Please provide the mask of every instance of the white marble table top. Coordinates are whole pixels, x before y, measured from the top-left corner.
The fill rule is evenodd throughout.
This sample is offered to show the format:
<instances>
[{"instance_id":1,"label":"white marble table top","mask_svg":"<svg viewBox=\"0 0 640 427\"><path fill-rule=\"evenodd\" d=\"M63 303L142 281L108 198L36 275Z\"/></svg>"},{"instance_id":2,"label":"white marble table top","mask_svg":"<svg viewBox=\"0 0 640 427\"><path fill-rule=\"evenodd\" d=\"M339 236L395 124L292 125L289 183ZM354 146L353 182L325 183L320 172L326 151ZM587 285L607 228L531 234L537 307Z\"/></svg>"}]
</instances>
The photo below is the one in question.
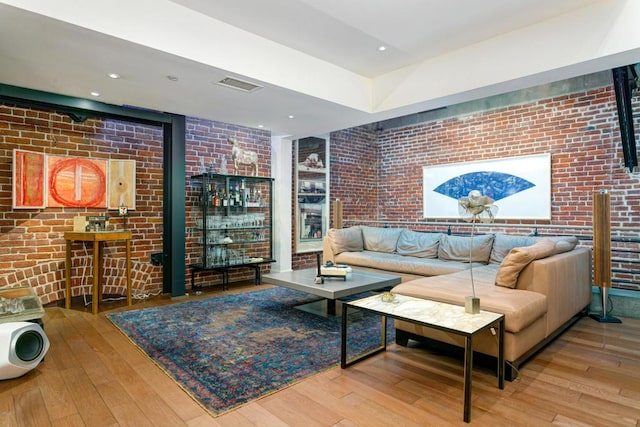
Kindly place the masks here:
<instances>
[{"instance_id":1,"label":"white marble table top","mask_svg":"<svg viewBox=\"0 0 640 427\"><path fill-rule=\"evenodd\" d=\"M464 307L435 301L402 295L394 294L394 299L390 302L383 301L380 294L349 302L349 306L365 308L386 315L403 318L428 325L443 328L468 334L472 334L499 320L504 314L490 312L482 310L477 314L467 314Z\"/></svg>"}]
</instances>

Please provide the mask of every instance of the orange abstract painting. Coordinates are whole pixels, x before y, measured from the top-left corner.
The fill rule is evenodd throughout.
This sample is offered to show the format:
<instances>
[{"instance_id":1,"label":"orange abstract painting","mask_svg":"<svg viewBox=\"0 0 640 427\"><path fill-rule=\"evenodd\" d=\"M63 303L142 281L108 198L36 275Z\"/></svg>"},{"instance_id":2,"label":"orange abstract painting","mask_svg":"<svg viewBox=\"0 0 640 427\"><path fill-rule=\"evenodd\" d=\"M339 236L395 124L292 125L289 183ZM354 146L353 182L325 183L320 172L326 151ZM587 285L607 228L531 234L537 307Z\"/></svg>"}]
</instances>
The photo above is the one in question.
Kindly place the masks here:
<instances>
[{"instance_id":1,"label":"orange abstract painting","mask_svg":"<svg viewBox=\"0 0 640 427\"><path fill-rule=\"evenodd\" d=\"M107 190L107 175L106 160L99 160L71 157L48 156L48 194L47 207L91 207L106 208Z\"/></svg>"},{"instance_id":2,"label":"orange abstract painting","mask_svg":"<svg viewBox=\"0 0 640 427\"><path fill-rule=\"evenodd\" d=\"M13 209L33 209L45 207L46 182L45 178L46 174L46 154L14 149L13 154Z\"/></svg>"}]
</instances>

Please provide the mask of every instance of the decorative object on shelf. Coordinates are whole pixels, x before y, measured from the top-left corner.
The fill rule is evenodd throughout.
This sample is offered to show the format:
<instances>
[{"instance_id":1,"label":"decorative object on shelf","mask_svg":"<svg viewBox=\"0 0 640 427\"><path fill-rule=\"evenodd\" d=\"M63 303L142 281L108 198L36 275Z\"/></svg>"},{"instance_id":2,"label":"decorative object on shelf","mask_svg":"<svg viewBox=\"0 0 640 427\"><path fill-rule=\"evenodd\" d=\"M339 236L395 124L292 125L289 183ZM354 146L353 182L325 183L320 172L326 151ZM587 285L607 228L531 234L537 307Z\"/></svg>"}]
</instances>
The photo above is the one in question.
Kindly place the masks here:
<instances>
[{"instance_id":1,"label":"decorative object on shelf","mask_svg":"<svg viewBox=\"0 0 640 427\"><path fill-rule=\"evenodd\" d=\"M611 267L611 239L610 216L610 195L604 190L593 195L593 270L594 284L600 288L602 307L602 315L591 313L590 317L602 323L621 323L621 320L608 314L607 310L608 296L608 289L612 286L611 279L612 272Z\"/></svg>"},{"instance_id":2,"label":"decorative object on shelf","mask_svg":"<svg viewBox=\"0 0 640 427\"><path fill-rule=\"evenodd\" d=\"M225 156L222 156L220 170L220 174L226 175L227 174L228 174L227 160Z\"/></svg>"},{"instance_id":3,"label":"decorative object on shelf","mask_svg":"<svg viewBox=\"0 0 640 427\"><path fill-rule=\"evenodd\" d=\"M295 186L297 195L295 209L295 227L294 232L296 253L308 253L322 250L322 240L329 228L329 144L329 135L320 137L307 137L295 141L294 153L295 157Z\"/></svg>"},{"instance_id":4,"label":"decorative object on shelf","mask_svg":"<svg viewBox=\"0 0 640 427\"><path fill-rule=\"evenodd\" d=\"M238 175L238 169L239 165L249 165L252 171L251 176L258 176L258 156L256 152L243 149L239 146L236 140L232 138L228 138L227 140L232 146L232 156L234 167L234 173Z\"/></svg>"},{"instance_id":5,"label":"decorative object on shelf","mask_svg":"<svg viewBox=\"0 0 640 427\"><path fill-rule=\"evenodd\" d=\"M320 169L324 168L323 162L319 154L317 153L310 153L301 165L311 169Z\"/></svg>"},{"instance_id":6,"label":"decorative object on shelf","mask_svg":"<svg viewBox=\"0 0 640 427\"><path fill-rule=\"evenodd\" d=\"M204 158L200 158L200 165L198 170L200 174L203 174L207 172L207 169L205 164L205 160Z\"/></svg>"},{"instance_id":7,"label":"decorative object on shelf","mask_svg":"<svg viewBox=\"0 0 640 427\"><path fill-rule=\"evenodd\" d=\"M85 229L84 231L88 232L107 231L109 224L108 217L105 215L92 216L85 216Z\"/></svg>"},{"instance_id":8,"label":"decorative object on shelf","mask_svg":"<svg viewBox=\"0 0 640 427\"><path fill-rule=\"evenodd\" d=\"M473 262L472 258L473 248L473 238L475 230L476 222L478 220L484 223L489 223L493 221L499 208L493 204L494 200L488 196L484 196L477 190L472 190L467 197L461 197L458 202L458 210L461 218L467 222L471 222L470 247L469 252L470 274L472 289L472 295L465 298L465 312L472 314L477 314L480 310L480 299L476 297L473 273Z\"/></svg>"},{"instance_id":9,"label":"decorative object on shelf","mask_svg":"<svg viewBox=\"0 0 640 427\"><path fill-rule=\"evenodd\" d=\"M118 208L118 215L123 218L123 225L125 232L127 229L127 223L128 211L128 207L124 205L120 205Z\"/></svg>"}]
</instances>

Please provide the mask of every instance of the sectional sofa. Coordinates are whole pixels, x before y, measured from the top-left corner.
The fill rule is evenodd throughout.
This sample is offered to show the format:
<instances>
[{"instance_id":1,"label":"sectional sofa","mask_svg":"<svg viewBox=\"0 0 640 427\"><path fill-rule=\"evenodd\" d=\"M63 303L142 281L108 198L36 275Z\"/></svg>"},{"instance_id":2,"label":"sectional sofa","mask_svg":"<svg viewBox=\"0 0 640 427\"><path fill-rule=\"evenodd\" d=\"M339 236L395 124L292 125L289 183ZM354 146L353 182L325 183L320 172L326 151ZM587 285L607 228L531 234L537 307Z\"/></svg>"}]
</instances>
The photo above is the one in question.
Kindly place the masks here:
<instances>
[{"instance_id":1,"label":"sectional sofa","mask_svg":"<svg viewBox=\"0 0 640 427\"><path fill-rule=\"evenodd\" d=\"M481 309L505 314L505 358L508 362L507 379L513 379L522 363L585 314L591 299L591 250L577 245L579 240L573 236L539 237L502 234L475 235L472 241L469 236L453 236L442 233L424 233L405 229L355 226L349 228L329 230L323 242L323 260L349 265L356 269L373 270L401 276L403 282L392 289L395 293L460 305L464 305L464 298L472 293L469 258L471 254L476 295L480 298ZM464 345L460 337L401 321L396 321L396 343L406 345L409 339L429 340L461 347ZM497 339L488 331L474 340L474 350L493 357L497 356Z\"/></svg>"}]
</instances>

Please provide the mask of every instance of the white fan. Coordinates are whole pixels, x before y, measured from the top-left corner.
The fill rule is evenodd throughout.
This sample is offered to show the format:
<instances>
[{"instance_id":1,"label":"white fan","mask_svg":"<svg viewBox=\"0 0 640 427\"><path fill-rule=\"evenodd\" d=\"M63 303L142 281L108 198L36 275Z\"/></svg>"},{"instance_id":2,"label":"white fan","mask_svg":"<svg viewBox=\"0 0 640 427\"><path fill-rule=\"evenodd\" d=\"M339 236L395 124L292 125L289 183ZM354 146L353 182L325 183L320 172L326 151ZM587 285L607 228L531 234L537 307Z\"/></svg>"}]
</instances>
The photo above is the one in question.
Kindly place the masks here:
<instances>
[{"instance_id":1,"label":"white fan","mask_svg":"<svg viewBox=\"0 0 640 427\"><path fill-rule=\"evenodd\" d=\"M479 298L476 297L472 266L473 238L475 230L475 225L477 221L485 223L489 223L493 221L499 208L493 204L494 200L487 196L483 196L479 190L472 190L467 197L461 197L458 201L458 209L460 217L464 220L472 223L471 230L469 256L472 291L472 296L465 298L465 308L467 313L475 314L479 312L480 308Z\"/></svg>"}]
</instances>

